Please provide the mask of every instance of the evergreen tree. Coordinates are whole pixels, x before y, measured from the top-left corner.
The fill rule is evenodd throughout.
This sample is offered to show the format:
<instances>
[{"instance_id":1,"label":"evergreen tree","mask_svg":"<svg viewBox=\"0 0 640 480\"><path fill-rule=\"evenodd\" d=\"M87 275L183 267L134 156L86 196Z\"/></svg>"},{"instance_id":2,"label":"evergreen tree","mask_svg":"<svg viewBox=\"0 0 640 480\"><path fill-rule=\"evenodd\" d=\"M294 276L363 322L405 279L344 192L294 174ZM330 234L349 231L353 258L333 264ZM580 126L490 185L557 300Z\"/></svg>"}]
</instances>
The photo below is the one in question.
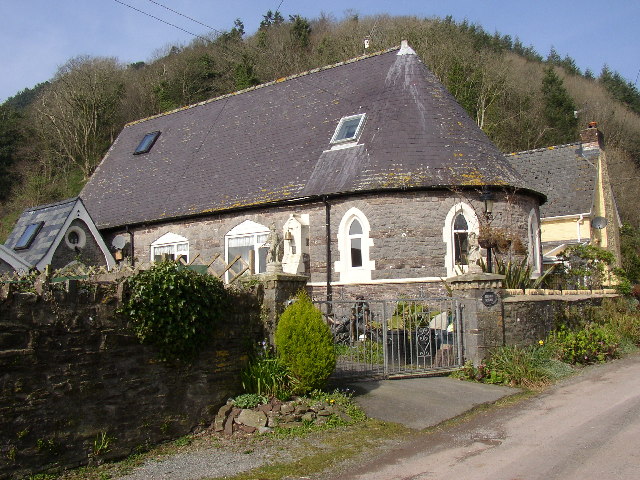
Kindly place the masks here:
<instances>
[{"instance_id":1,"label":"evergreen tree","mask_svg":"<svg viewBox=\"0 0 640 480\"><path fill-rule=\"evenodd\" d=\"M555 72L551 65L545 71L545 75L542 82L543 106L543 113L546 123L548 129L544 137L545 142L550 145L562 144L571 142L576 140L577 134L577 120L575 116L576 107L574 102L564 86L562 80Z\"/></svg>"}]
</instances>

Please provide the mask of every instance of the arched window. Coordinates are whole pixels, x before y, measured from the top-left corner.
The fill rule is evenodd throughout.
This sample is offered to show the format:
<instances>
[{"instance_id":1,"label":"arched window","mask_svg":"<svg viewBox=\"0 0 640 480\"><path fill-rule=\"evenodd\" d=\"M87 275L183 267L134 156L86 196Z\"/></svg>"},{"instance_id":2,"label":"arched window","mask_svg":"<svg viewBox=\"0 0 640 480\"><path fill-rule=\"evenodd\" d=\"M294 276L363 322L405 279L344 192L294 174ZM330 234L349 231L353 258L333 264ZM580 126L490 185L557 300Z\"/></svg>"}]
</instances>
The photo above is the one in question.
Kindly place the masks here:
<instances>
[{"instance_id":1,"label":"arched window","mask_svg":"<svg viewBox=\"0 0 640 480\"><path fill-rule=\"evenodd\" d=\"M189 261L189 242L185 237L169 232L160 237L151 244L151 262L161 261L164 259L172 260L173 261L182 258L187 264Z\"/></svg>"},{"instance_id":2,"label":"arched window","mask_svg":"<svg viewBox=\"0 0 640 480\"><path fill-rule=\"evenodd\" d=\"M469 242L469 229L467 221L462 213L458 213L455 218L453 228L454 259L456 265L464 266L468 266Z\"/></svg>"},{"instance_id":3,"label":"arched window","mask_svg":"<svg viewBox=\"0 0 640 480\"><path fill-rule=\"evenodd\" d=\"M363 263L362 248L363 232L362 227L357 218L354 218L351 223L349 229L349 238L351 263L350 267L362 267Z\"/></svg>"},{"instance_id":4,"label":"arched window","mask_svg":"<svg viewBox=\"0 0 640 480\"><path fill-rule=\"evenodd\" d=\"M236 256L240 256L245 263L249 268L249 273L266 273L267 255L269 248L266 244L269 234L269 228L253 221L246 220L229 231L225 236L225 252L226 262L230 263L234 260ZM229 277L239 273L246 266L241 262L236 262L227 274L227 281L229 281Z\"/></svg>"},{"instance_id":5,"label":"arched window","mask_svg":"<svg viewBox=\"0 0 640 480\"><path fill-rule=\"evenodd\" d=\"M348 210L342 219L338 231L338 236L339 260L335 262L335 269L340 275L340 282L356 283L371 280L371 273L375 268L375 262L369 259L370 249L373 245L373 241L369 236L370 226L366 217L361 211L354 207Z\"/></svg>"},{"instance_id":6,"label":"arched window","mask_svg":"<svg viewBox=\"0 0 640 480\"><path fill-rule=\"evenodd\" d=\"M443 229L443 240L446 245L445 264L447 275L449 277L467 272L469 268L469 262L475 263L479 254L479 248L473 239L477 239L479 228L478 219L475 212L471 206L465 203L458 203L450 209L445 219L445 223Z\"/></svg>"},{"instance_id":7,"label":"arched window","mask_svg":"<svg viewBox=\"0 0 640 480\"><path fill-rule=\"evenodd\" d=\"M528 229L528 247L529 263L532 267L532 276L537 277L542 273L542 257L540 239L540 232L538 216L535 209L532 209L529 214Z\"/></svg>"}]
</instances>

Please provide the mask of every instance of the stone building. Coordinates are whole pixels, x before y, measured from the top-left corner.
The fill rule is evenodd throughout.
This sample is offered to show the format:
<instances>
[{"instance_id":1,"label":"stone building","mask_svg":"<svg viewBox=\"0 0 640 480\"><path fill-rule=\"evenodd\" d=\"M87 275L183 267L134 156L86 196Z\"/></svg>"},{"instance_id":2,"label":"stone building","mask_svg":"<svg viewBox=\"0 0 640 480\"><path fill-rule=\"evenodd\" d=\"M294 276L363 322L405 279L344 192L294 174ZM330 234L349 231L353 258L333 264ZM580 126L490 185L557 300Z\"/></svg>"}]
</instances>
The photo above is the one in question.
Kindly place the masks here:
<instances>
[{"instance_id":1,"label":"stone building","mask_svg":"<svg viewBox=\"0 0 640 480\"><path fill-rule=\"evenodd\" d=\"M15 272L23 273L33 269L41 271L49 265L54 269L59 269L76 262L89 266L100 265L111 267L116 263L80 198L73 198L60 202L27 209L22 213L4 245L0 245L0 273Z\"/></svg>"},{"instance_id":2,"label":"stone building","mask_svg":"<svg viewBox=\"0 0 640 480\"><path fill-rule=\"evenodd\" d=\"M440 291L442 279L476 268L475 261L488 253L477 242L482 226L501 231L529 251L532 265L540 266L539 205L546 197L528 185L405 42L400 47L314 70L131 123L125 127L80 195L109 245L143 263L167 256L205 264L219 254L227 263L240 255L251 273L265 273L267 265L268 240L272 227L283 240L282 267L285 273L305 275L315 295L338 291L346 296L371 292L387 295ZM226 277L239 269L236 263Z\"/></svg>"}]
</instances>

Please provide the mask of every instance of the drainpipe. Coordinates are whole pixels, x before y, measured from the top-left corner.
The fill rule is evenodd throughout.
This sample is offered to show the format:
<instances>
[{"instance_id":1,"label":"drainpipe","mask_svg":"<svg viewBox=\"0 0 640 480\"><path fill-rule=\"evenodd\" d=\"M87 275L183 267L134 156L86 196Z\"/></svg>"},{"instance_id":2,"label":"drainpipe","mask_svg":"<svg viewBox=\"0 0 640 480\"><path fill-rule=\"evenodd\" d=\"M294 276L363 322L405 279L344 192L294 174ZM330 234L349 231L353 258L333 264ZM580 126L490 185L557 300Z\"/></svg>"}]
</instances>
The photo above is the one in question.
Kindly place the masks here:
<instances>
[{"instance_id":1,"label":"drainpipe","mask_svg":"<svg viewBox=\"0 0 640 480\"><path fill-rule=\"evenodd\" d=\"M126 233L128 233L130 238L131 260L131 267L135 266L135 258L134 251L135 253L134 244L134 235L133 231L130 231L128 225L125 225L125 229Z\"/></svg>"},{"instance_id":2,"label":"drainpipe","mask_svg":"<svg viewBox=\"0 0 640 480\"><path fill-rule=\"evenodd\" d=\"M332 300L332 289L331 284L332 277L332 273L331 242L331 227L330 222L331 218L330 211L330 206L327 195L323 200L325 207L325 221L326 243L326 298L328 302Z\"/></svg>"},{"instance_id":3,"label":"drainpipe","mask_svg":"<svg viewBox=\"0 0 640 480\"><path fill-rule=\"evenodd\" d=\"M577 222L577 238L578 242L581 242L581 225L584 221L584 217L581 213Z\"/></svg>"}]
</instances>

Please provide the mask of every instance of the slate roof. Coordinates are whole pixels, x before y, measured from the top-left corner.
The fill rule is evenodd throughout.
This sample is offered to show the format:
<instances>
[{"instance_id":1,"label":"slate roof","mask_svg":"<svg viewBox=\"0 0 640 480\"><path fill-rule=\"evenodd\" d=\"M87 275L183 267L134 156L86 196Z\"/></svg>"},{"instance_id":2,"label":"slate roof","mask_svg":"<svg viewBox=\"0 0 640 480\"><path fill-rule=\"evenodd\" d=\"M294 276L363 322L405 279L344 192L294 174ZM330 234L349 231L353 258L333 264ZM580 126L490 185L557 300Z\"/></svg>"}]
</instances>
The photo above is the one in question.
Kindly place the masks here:
<instances>
[{"instance_id":1,"label":"slate roof","mask_svg":"<svg viewBox=\"0 0 640 480\"><path fill-rule=\"evenodd\" d=\"M441 188L490 185L529 189L527 185L504 157L412 50L402 47L315 70L129 124L124 128L80 195L98 227L103 229L332 194L404 188ZM331 150L330 141L340 118L366 112L366 122L356 147ZM146 133L162 132L150 152L134 156L133 152Z\"/></svg>"},{"instance_id":2,"label":"slate roof","mask_svg":"<svg viewBox=\"0 0 640 480\"><path fill-rule=\"evenodd\" d=\"M44 257L52 246L60 230L71 213L78 200L77 197L59 202L27 209L22 213L4 245L7 248L13 251L14 255L18 257L25 263L32 267L36 266L40 260ZM44 224L34 239L29 248L22 250L13 250L20 237L28 225L42 221Z\"/></svg>"},{"instance_id":3,"label":"slate roof","mask_svg":"<svg viewBox=\"0 0 640 480\"><path fill-rule=\"evenodd\" d=\"M583 152L581 143L575 143L551 147L511 154L507 158L531 188L543 193L547 196L547 203L540 207L541 218L569 215L575 215L592 212L596 184L597 170L597 152Z\"/></svg>"}]
</instances>

